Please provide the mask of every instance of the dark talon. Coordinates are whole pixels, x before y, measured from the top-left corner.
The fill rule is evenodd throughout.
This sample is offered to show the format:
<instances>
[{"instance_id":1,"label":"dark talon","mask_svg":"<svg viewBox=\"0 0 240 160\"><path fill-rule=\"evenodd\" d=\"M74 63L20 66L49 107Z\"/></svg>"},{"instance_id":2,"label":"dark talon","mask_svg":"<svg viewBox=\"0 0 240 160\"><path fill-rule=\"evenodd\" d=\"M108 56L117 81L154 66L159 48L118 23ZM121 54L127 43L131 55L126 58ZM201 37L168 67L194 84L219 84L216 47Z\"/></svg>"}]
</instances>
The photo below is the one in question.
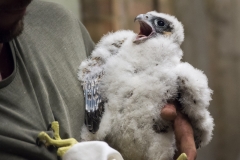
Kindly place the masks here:
<instances>
[{"instance_id":1,"label":"dark talon","mask_svg":"<svg viewBox=\"0 0 240 160\"><path fill-rule=\"evenodd\" d=\"M41 146L43 144L38 137L37 139L36 137L36 144L37 146Z\"/></svg>"},{"instance_id":2,"label":"dark talon","mask_svg":"<svg viewBox=\"0 0 240 160\"><path fill-rule=\"evenodd\" d=\"M48 131L52 130L52 124L50 123L47 128L47 132Z\"/></svg>"}]
</instances>

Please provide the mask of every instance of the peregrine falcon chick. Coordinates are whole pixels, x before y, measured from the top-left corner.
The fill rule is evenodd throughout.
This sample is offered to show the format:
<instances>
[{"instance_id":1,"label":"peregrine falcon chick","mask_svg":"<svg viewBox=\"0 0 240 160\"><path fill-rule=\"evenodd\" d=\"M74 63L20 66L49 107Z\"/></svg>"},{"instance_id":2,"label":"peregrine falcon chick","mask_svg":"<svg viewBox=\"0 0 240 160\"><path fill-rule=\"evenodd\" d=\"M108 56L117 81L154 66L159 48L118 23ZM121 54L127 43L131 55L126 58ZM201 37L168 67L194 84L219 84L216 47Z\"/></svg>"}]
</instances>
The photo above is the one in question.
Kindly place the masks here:
<instances>
[{"instance_id":1,"label":"peregrine falcon chick","mask_svg":"<svg viewBox=\"0 0 240 160\"><path fill-rule=\"evenodd\" d=\"M154 11L139 15L134 19L140 23L140 33L138 34L128 30L123 30L105 35L96 46L90 57L81 63L78 75L84 90L86 106L86 112L85 125L83 128L81 137L83 141L98 140L106 141L111 146L119 151L123 156L125 160L169 160L173 159L176 148L172 123L164 120L160 116L160 110L169 100L178 99L182 106L181 111L187 115L191 121L194 131L194 136L197 147L204 146L211 140L214 125L208 109L212 91L208 86L208 82L207 78L202 71L196 69L188 63L180 61L183 55L180 46L184 39L183 26L175 17L165 14Z\"/></svg>"}]
</instances>

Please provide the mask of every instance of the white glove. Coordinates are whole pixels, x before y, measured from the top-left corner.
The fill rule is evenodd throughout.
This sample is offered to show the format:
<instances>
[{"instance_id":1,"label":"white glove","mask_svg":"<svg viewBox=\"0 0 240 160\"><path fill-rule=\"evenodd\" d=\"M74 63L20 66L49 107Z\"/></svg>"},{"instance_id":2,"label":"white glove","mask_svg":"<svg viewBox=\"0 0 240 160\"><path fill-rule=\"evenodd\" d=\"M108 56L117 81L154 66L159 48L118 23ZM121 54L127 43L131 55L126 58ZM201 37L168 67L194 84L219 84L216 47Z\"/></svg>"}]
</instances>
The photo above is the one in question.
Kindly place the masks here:
<instances>
[{"instance_id":1,"label":"white glove","mask_svg":"<svg viewBox=\"0 0 240 160\"><path fill-rule=\"evenodd\" d=\"M110 147L107 143L100 141L89 141L87 142L81 142L74 145L63 155L62 159L65 160L123 160L123 159L120 153L114 149Z\"/></svg>"}]
</instances>

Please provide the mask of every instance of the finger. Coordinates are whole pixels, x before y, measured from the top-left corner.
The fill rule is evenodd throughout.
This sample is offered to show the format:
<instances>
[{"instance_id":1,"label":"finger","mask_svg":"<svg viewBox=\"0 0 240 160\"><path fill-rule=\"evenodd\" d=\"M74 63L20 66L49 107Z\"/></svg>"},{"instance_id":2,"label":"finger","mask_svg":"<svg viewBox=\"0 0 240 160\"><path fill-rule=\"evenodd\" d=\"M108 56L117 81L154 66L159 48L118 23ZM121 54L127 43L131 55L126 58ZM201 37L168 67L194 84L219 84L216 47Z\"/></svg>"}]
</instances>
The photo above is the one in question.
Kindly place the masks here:
<instances>
[{"instance_id":1,"label":"finger","mask_svg":"<svg viewBox=\"0 0 240 160\"><path fill-rule=\"evenodd\" d=\"M162 109L160 115L164 120L172 121L177 117L176 106L175 108L174 104L169 103L165 105Z\"/></svg>"},{"instance_id":2,"label":"finger","mask_svg":"<svg viewBox=\"0 0 240 160\"><path fill-rule=\"evenodd\" d=\"M178 151L178 155L181 153L186 153L188 160L195 160L197 155L196 146L195 146L193 129L192 128L191 124L189 122L188 117L187 117L180 112L177 112L177 116L175 120L174 121L174 130L176 141L176 143Z\"/></svg>"}]
</instances>

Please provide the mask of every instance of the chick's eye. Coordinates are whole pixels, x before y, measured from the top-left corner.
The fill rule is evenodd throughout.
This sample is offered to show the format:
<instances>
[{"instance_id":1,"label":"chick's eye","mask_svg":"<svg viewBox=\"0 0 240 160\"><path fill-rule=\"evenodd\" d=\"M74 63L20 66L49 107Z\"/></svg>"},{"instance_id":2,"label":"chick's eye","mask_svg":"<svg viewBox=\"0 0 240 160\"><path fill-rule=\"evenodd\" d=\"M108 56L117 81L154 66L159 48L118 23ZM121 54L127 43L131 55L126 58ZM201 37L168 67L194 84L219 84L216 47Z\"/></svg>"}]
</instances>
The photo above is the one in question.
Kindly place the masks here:
<instances>
[{"instance_id":1,"label":"chick's eye","mask_svg":"<svg viewBox=\"0 0 240 160\"><path fill-rule=\"evenodd\" d=\"M155 20L155 25L158 26L162 27L165 26L165 22L162 20Z\"/></svg>"}]
</instances>

